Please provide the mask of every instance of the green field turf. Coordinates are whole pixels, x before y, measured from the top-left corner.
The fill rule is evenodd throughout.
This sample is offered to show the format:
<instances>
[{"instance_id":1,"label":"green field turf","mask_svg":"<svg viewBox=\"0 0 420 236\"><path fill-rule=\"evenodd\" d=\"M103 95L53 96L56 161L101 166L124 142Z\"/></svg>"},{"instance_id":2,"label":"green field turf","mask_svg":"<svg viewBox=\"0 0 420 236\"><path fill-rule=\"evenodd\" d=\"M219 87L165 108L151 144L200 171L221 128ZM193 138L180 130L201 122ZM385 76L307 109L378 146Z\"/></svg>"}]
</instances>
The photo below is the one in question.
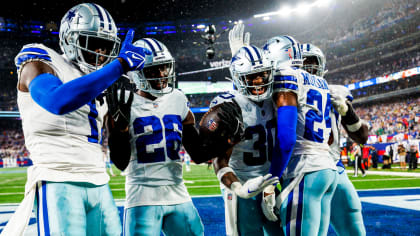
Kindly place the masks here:
<instances>
[{"instance_id":1,"label":"green field turf","mask_svg":"<svg viewBox=\"0 0 420 236\"><path fill-rule=\"evenodd\" d=\"M197 195L219 195L220 191L219 184L212 169L208 169L207 165L191 165L191 171L189 172L184 171L184 180L189 192L192 196ZM18 203L23 199L24 187L26 180L26 168L10 168L6 169L0 169L0 203ZM367 189L403 188L406 187L420 187L420 177L391 176L385 175L368 175L365 177L352 177L350 173L349 174L350 179L358 190ZM110 186L115 199L124 199L125 195L124 187L125 177L120 175L120 171L114 168L114 172L117 176L111 177ZM396 171L394 168L392 172Z\"/></svg>"}]
</instances>

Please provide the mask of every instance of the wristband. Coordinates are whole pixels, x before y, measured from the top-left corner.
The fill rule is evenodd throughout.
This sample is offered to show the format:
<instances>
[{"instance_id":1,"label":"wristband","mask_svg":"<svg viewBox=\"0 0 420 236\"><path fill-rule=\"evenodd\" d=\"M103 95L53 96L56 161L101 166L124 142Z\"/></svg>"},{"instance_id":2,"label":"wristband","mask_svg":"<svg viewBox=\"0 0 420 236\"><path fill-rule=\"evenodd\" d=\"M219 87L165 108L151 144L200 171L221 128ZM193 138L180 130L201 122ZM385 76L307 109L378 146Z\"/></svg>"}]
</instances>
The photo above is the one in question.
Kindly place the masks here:
<instances>
[{"instance_id":1,"label":"wristband","mask_svg":"<svg viewBox=\"0 0 420 236\"><path fill-rule=\"evenodd\" d=\"M225 174L229 172L230 172L234 173L233 169L230 167L224 167L217 172L217 176L218 180L222 183L222 179Z\"/></svg>"},{"instance_id":2,"label":"wristband","mask_svg":"<svg viewBox=\"0 0 420 236\"><path fill-rule=\"evenodd\" d=\"M351 125L346 125L347 128L349 132L355 132L359 130L362 125L362 121L360 120L355 123Z\"/></svg>"}]
</instances>

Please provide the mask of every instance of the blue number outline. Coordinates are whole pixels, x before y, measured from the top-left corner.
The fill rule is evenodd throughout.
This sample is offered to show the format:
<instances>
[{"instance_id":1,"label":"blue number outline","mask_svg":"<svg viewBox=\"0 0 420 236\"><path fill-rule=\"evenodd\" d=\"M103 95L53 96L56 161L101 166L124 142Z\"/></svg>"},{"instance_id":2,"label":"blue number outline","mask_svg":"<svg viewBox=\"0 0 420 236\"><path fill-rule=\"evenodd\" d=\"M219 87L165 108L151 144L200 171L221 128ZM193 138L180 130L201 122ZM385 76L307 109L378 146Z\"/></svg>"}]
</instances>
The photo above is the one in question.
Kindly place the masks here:
<instances>
[{"instance_id":1,"label":"blue number outline","mask_svg":"<svg viewBox=\"0 0 420 236\"><path fill-rule=\"evenodd\" d=\"M167 156L172 160L178 160L179 158L178 152L180 148L182 140L181 136L182 134L182 126L181 117L178 115L172 115L168 114L162 117L163 125L165 125L162 128L161 119L155 116L138 117L133 121L134 134L141 134L145 133L144 127L147 126L152 125L152 133L145 135L140 135L136 140L137 159L138 163L145 163L164 162ZM166 147L166 156L165 153L165 147L155 148L153 153L146 153L146 145L159 144L163 139ZM163 128L165 129L165 140L163 137ZM175 125L176 123L179 129L175 130Z\"/></svg>"},{"instance_id":2,"label":"blue number outline","mask_svg":"<svg viewBox=\"0 0 420 236\"><path fill-rule=\"evenodd\" d=\"M97 123L96 119L98 116L98 112L96 108L96 104L95 100L88 102L87 105L89 106L90 110L88 114L89 125L90 125L91 130L91 134L87 136L88 138L88 142L95 143L99 143L99 135Z\"/></svg>"},{"instance_id":3,"label":"blue number outline","mask_svg":"<svg viewBox=\"0 0 420 236\"><path fill-rule=\"evenodd\" d=\"M274 139L272 133L272 128L275 128L277 124L275 118L271 120L267 121L264 129L263 125L259 124L255 126L250 126L245 129L245 136L246 140L252 140L253 134L258 134L258 139L253 145L253 149L259 150L259 157L254 157L252 152L243 152L243 160L246 165L250 166L263 165L267 160L271 161L272 157L272 153L274 148Z\"/></svg>"},{"instance_id":4,"label":"blue number outline","mask_svg":"<svg viewBox=\"0 0 420 236\"><path fill-rule=\"evenodd\" d=\"M305 125L304 138L318 143L323 143L324 139L323 135L324 130L320 127L316 132L314 129L314 123L317 122L322 124L325 120L325 128L331 128L331 119L330 115L331 105L330 93L327 94L327 99L325 109L323 113L323 106L322 102L323 96L319 91L314 89L310 89L307 93L307 99L306 103L309 105L314 105L315 101L317 101L317 106L318 110L321 114L314 110L310 110L306 113L305 118Z\"/></svg>"}]
</instances>

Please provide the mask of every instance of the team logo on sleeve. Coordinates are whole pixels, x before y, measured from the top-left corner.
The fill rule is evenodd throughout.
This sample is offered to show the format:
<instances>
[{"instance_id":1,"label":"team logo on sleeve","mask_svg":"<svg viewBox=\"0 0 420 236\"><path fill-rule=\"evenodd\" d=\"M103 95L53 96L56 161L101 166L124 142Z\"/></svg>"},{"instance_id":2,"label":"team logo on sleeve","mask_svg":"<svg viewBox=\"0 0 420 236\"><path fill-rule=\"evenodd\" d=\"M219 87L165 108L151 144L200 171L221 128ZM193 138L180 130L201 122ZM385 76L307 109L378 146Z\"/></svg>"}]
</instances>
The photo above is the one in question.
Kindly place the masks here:
<instances>
[{"instance_id":1,"label":"team logo on sleeve","mask_svg":"<svg viewBox=\"0 0 420 236\"><path fill-rule=\"evenodd\" d=\"M227 197L228 200L232 200L233 196L232 197L232 193L229 193L227 196Z\"/></svg>"},{"instance_id":2,"label":"team logo on sleeve","mask_svg":"<svg viewBox=\"0 0 420 236\"><path fill-rule=\"evenodd\" d=\"M210 131L214 131L218 126L218 124L212 119L210 119L207 124L207 127Z\"/></svg>"}]
</instances>

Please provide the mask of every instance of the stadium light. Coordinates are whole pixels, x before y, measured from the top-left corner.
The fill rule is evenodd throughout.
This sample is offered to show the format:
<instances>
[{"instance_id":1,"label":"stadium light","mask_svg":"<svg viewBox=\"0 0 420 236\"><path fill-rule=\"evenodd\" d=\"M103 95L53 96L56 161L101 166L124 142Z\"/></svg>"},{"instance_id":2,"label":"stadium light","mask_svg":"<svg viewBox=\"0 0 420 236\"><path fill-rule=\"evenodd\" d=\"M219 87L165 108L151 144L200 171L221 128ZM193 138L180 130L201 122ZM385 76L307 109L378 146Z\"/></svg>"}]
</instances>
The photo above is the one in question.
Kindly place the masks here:
<instances>
[{"instance_id":1,"label":"stadium light","mask_svg":"<svg viewBox=\"0 0 420 236\"><path fill-rule=\"evenodd\" d=\"M268 16L266 16L262 18L264 19L262 20L266 21L270 20L270 17Z\"/></svg>"},{"instance_id":2,"label":"stadium light","mask_svg":"<svg viewBox=\"0 0 420 236\"><path fill-rule=\"evenodd\" d=\"M315 2L314 3L315 6L324 7L328 6L330 2L330 0L318 0Z\"/></svg>"},{"instance_id":3,"label":"stadium light","mask_svg":"<svg viewBox=\"0 0 420 236\"><path fill-rule=\"evenodd\" d=\"M280 15L284 17L286 17L290 15L292 10L293 9L288 6L285 6L279 10L278 13Z\"/></svg>"},{"instance_id":4,"label":"stadium light","mask_svg":"<svg viewBox=\"0 0 420 236\"><path fill-rule=\"evenodd\" d=\"M299 14L305 14L309 12L311 8L319 6L319 7L323 7L328 6L331 1L332 0L318 0L312 3L302 3L297 6L298 7L293 8L286 6L282 7L281 9L277 11L259 14L254 15L254 18L262 18L275 15L287 16L292 12L296 12Z\"/></svg>"},{"instance_id":5,"label":"stadium light","mask_svg":"<svg viewBox=\"0 0 420 236\"><path fill-rule=\"evenodd\" d=\"M304 3L303 3L299 5L298 5L296 9L297 13L300 15L306 15L304 14L308 13L312 6L308 4Z\"/></svg>"}]
</instances>

